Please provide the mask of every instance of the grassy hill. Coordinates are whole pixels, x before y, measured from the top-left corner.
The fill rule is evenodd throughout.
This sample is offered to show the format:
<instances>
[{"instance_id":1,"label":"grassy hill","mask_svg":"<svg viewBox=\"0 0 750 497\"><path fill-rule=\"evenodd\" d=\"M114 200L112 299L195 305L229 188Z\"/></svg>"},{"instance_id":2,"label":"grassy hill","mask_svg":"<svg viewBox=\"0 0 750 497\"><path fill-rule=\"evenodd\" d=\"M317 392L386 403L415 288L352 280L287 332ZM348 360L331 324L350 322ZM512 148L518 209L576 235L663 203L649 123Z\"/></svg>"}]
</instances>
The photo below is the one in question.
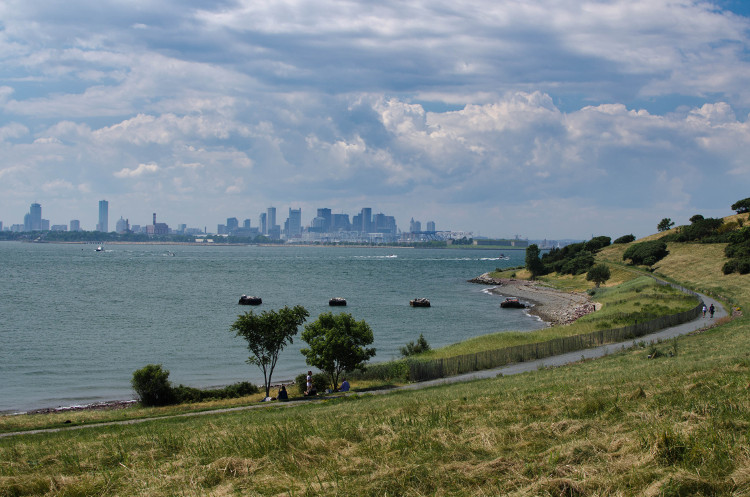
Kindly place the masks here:
<instances>
[{"instance_id":1,"label":"grassy hill","mask_svg":"<svg viewBox=\"0 0 750 497\"><path fill-rule=\"evenodd\" d=\"M650 496L750 495L750 328L744 316L677 341L653 345L642 343L605 358L521 375L384 395L365 395L291 408L272 408L151 421L135 425L101 427L0 439L0 496L31 495L451 495L573 496L642 495ZM670 255L658 263L656 272L695 288L722 295L744 308L750 300L750 275L722 275L723 246L669 244ZM623 246L612 246L599 253L599 259L621 262ZM570 277L571 288L582 283Z\"/></svg>"}]
</instances>

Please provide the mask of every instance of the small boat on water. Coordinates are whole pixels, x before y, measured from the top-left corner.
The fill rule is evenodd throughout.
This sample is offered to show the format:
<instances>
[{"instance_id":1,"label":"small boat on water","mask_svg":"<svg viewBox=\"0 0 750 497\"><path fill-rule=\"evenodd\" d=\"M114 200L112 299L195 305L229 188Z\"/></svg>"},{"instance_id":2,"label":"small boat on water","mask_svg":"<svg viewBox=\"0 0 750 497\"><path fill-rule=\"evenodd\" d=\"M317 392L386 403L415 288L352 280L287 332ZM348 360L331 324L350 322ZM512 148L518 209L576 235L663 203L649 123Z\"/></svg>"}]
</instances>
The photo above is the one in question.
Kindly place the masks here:
<instances>
[{"instance_id":1,"label":"small boat on water","mask_svg":"<svg viewBox=\"0 0 750 497\"><path fill-rule=\"evenodd\" d=\"M429 300L425 298L417 298L410 301L410 306L415 307L431 307L431 304Z\"/></svg>"},{"instance_id":2,"label":"small boat on water","mask_svg":"<svg viewBox=\"0 0 750 497\"><path fill-rule=\"evenodd\" d=\"M258 305L262 304L262 300L261 298L256 296L252 296L242 295L239 300L238 304L243 305Z\"/></svg>"},{"instance_id":3,"label":"small boat on water","mask_svg":"<svg viewBox=\"0 0 750 497\"><path fill-rule=\"evenodd\" d=\"M329 299L329 306L346 306L347 302L345 298L337 297Z\"/></svg>"},{"instance_id":4,"label":"small boat on water","mask_svg":"<svg viewBox=\"0 0 750 497\"><path fill-rule=\"evenodd\" d=\"M95 250L97 252L103 252L104 250L102 246L103 245L99 245Z\"/></svg>"},{"instance_id":5,"label":"small boat on water","mask_svg":"<svg viewBox=\"0 0 750 497\"><path fill-rule=\"evenodd\" d=\"M518 298L514 297L509 297L499 304L503 308L524 308L526 307Z\"/></svg>"},{"instance_id":6,"label":"small boat on water","mask_svg":"<svg viewBox=\"0 0 750 497\"><path fill-rule=\"evenodd\" d=\"M498 258L500 260L510 260L510 257L505 255L506 254L501 253Z\"/></svg>"}]
</instances>

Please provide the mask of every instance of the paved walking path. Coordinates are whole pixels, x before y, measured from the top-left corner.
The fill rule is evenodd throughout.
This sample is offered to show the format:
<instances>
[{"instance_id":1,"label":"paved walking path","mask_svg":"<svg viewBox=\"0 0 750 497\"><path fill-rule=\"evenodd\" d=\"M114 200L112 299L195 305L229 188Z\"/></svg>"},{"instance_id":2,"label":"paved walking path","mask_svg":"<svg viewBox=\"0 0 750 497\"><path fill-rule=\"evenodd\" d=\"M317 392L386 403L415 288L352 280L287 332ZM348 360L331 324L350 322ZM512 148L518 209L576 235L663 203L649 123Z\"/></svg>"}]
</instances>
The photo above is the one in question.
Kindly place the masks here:
<instances>
[{"instance_id":1,"label":"paved walking path","mask_svg":"<svg viewBox=\"0 0 750 497\"><path fill-rule=\"evenodd\" d=\"M633 343L633 339L626 342L620 342L531 361L449 377L415 383L391 389L373 391L366 394L386 394L397 391L421 389L427 387L496 377L500 374L511 375L538 370L543 367L555 367L578 362L583 358L589 359L602 357L621 350L624 345ZM186 413L168 416L82 425L60 428L5 433L0 434L0 438L29 434L52 433L61 431L82 429L106 426L134 424L170 418L199 416L261 408L286 408L304 405L310 402L319 402L325 399L305 400L255 404L247 406ZM705 295L697 294L709 308L712 303L716 310L713 318L700 316L694 320L637 338L637 341L653 341L671 339L710 326L713 322L729 314L718 301Z\"/></svg>"}]
</instances>

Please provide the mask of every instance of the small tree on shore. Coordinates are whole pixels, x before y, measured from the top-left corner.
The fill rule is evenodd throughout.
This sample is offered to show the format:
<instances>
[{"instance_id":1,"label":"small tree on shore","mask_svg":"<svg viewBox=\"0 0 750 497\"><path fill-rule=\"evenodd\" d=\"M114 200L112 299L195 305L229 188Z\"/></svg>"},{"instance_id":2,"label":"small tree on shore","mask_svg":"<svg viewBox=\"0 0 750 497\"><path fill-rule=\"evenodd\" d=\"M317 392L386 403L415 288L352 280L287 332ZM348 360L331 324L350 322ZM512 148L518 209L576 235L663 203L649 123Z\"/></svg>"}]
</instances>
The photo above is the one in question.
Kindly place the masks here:
<instances>
[{"instance_id":1,"label":"small tree on shore","mask_svg":"<svg viewBox=\"0 0 750 497\"><path fill-rule=\"evenodd\" d=\"M305 308L299 305L292 308L286 306L278 311L263 311L259 316L250 311L238 317L231 327L237 336L244 338L247 342L247 347L251 354L248 359L247 363L257 365L263 372L266 397L270 396L271 378L277 362L279 354L287 344L293 343L293 337L297 334L299 326L304 323L309 314Z\"/></svg>"},{"instance_id":2,"label":"small tree on shore","mask_svg":"<svg viewBox=\"0 0 750 497\"><path fill-rule=\"evenodd\" d=\"M531 279L535 280L537 276L544 274L544 265L540 258L540 251L538 245L532 244L527 247L526 252L525 260L526 264L526 268L531 274Z\"/></svg>"},{"instance_id":3,"label":"small tree on shore","mask_svg":"<svg viewBox=\"0 0 750 497\"><path fill-rule=\"evenodd\" d=\"M363 369L365 362L375 355L375 348L366 348L375 340L371 327L364 321L355 321L351 314L343 313L336 315L330 312L320 315L316 321L307 325L301 336L310 348L302 348L301 352L306 358L307 364L327 373L334 391L338 390L338 381L342 372L350 372L356 369Z\"/></svg>"},{"instance_id":4,"label":"small tree on shore","mask_svg":"<svg viewBox=\"0 0 750 497\"><path fill-rule=\"evenodd\" d=\"M588 281L594 281L596 288L599 288L601 283L603 283L610 279L611 275L609 267L605 264L597 264L590 269L587 274L586 279Z\"/></svg>"}]
</instances>

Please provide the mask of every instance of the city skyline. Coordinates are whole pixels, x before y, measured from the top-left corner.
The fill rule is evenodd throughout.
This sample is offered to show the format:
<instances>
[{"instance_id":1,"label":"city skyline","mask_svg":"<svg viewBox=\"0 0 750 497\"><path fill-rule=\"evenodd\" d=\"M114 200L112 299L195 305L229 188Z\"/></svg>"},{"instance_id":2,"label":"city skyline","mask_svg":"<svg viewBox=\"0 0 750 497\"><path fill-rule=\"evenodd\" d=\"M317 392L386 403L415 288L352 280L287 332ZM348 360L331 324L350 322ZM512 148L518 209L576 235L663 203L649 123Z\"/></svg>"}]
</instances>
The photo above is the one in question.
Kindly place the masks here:
<instances>
[{"instance_id":1,"label":"city skyline","mask_svg":"<svg viewBox=\"0 0 750 497\"><path fill-rule=\"evenodd\" d=\"M98 215L90 206L107 198L113 220L122 215L145 225L156 211L164 222L211 226L244 212L255 223L268 205L280 205L279 218L291 207L312 215L322 205L336 213L366 206L397 215L399 226L407 226L411 217L492 237L512 233L529 238L587 238L593 233L651 234L661 217L685 224L694 213L716 218L730 213L729 206L750 191L750 3L733 0L613 0L605 2L537 0L459 0L446 4L416 0L407 4L292 0L288 3L167 1L131 4L102 0L93 15L87 2L44 3L7 0L0 5L0 220L17 224L34 199L54 208L53 224L78 218L84 227L96 226Z\"/></svg>"},{"instance_id":2,"label":"city skyline","mask_svg":"<svg viewBox=\"0 0 750 497\"><path fill-rule=\"evenodd\" d=\"M388 216L381 212L373 214L371 207L364 207L350 219L348 213L333 213L330 208L316 208L317 214L305 223L302 216L302 209L289 207L289 215L284 222L283 230L276 222L276 207L268 206L265 212L260 212L257 217L258 221L256 226L252 226L252 216L242 218L243 228L255 228L262 234L277 238L283 233L286 238L306 231L327 233L340 230L366 232L387 229L396 234L398 224L393 216ZM0 218L0 230L17 231L37 231L50 229L50 220L42 219L42 205L35 201L24 215L24 224L7 222ZM81 224L80 218L72 219L68 222L53 224L52 227L65 231L86 231L121 232L120 227L109 231L109 202L101 199L98 203L97 220L95 228L87 231L85 224ZM130 222L130 218L123 215L116 222L117 227L126 226L129 231L130 226L136 226L140 229L150 226L156 227L157 232L163 233L167 226L183 226L183 231L189 223L156 223L156 213L151 213L152 221L150 225ZM208 225L203 227L203 232L213 234L222 234L222 227L228 230L240 228L240 218L229 217L226 224L216 223L217 229L208 230ZM430 220L424 225L432 228L424 231L435 231L436 221ZM410 229L403 232L420 231L412 229L415 222L413 216L410 221ZM338 225L337 216L346 220L346 226ZM196 233L197 226L190 226L192 232ZM46 221L46 228L42 227ZM422 226L418 220L417 225ZM320 223L321 218L324 222Z\"/></svg>"}]
</instances>

